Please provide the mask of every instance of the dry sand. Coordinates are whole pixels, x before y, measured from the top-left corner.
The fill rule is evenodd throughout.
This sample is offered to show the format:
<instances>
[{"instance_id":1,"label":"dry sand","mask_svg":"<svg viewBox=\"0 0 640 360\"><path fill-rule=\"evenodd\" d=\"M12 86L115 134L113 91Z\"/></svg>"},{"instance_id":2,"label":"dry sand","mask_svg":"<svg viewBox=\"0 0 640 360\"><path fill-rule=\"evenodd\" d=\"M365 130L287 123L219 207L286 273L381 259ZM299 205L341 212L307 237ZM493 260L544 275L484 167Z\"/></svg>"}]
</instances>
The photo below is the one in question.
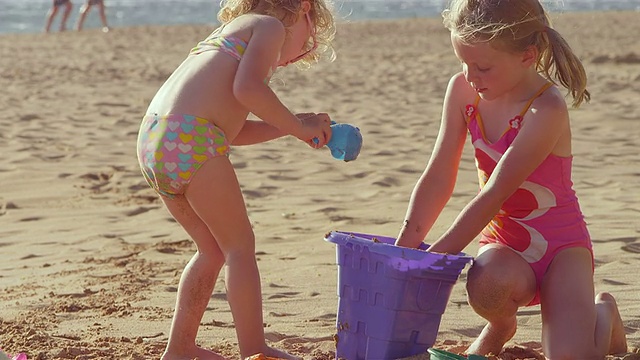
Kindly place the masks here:
<instances>
[{"instance_id":1,"label":"dry sand","mask_svg":"<svg viewBox=\"0 0 640 360\"><path fill-rule=\"evenodd\" d=\"M134 150L139 122L153 94L194 45L212 30L206 26L162 27L117 28L107 34L96 31L0 36L0 107L0 246L4 259L0 267L0 347L10 352L26 351L30 359L158 359L166 342L179 275L195 248L184 232L169 216L140 175ZM404 216L410 192L429 157L438 128L442 99L447 81L459 67L439 19L341 23L337 40L338 60L303 71L288 68L279 74L273 88L295 112L328 111L335 120L359 125L366 142L358 160L348 163L333 160L327 150L313 151L295 139L287 138L251 147L236 147L233 156L255 230L264 297L265 328L269 342L308 359L333 359L336 309L337 305L335 246L322 240L326 231L341 230L395 236ZM593 102L571 112L574 132L575 186L592 233L596 256L596 290L611 292L617 297L633 353L640 345L640 285L637 262L640 258L640 123L640 52L638 12L553 15L556 25L583 60L589 75ZM437 347L461 352L485 324L466 304L464 292L465 270L453 291L440 328ZM197 342L233 358L238 356L232 320L220 278L203 321ZM500 359L540 359L540 307L521 309L518 332ZM455 193L426 242L442 232L477 190L477 177L468 143ZM472 243L465 251L474 255L477 245ZM631 352L623 359L639 359Z\"/></svg>"}]
</instances>

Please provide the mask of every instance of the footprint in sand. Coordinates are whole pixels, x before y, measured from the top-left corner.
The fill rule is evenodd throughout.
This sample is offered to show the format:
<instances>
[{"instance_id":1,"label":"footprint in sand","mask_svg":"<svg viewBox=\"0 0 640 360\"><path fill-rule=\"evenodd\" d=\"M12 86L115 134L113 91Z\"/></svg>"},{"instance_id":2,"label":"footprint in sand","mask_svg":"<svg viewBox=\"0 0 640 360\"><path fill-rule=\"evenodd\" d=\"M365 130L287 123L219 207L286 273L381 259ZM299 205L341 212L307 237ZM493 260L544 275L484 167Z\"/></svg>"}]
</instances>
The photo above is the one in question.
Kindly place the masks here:
<instances>
[{"instance_id":1,"label":"footprint in sand","mask_svg":"<svg viewBox=\"0 0 640 360\"><path fill-rule=\"evenodd\" d=\"M264 197L268 196L268 194L264 192L252 190L244 190L243 192L245 196L249 199L263 198Z\"/></svg>"},{"instance_id":2,"label":"footprint in sand","mask_svg":"<svg viewBox=\"0 0 640 360\"><path fill-rule=\"evenodd\" d=\"M125 215L129 217L130 217L142 214L155 209L159 208L159 206L153 206L151 207L139 207L135 209L125 212Z\"/></svg>"},{"instance_id":3,"label":"footprint in sand","mask_svg":"<svg viewBox=\"0 0 640 360\"><path fill-rule=\"evenodd\" d=\"M358 179L362 179L367 177L373 173L375 173L372 171L366 171L362 172L359 172L352 175L350 177Z\"/></svg>"},{"instance_id":4,"label":"footprint in sand","mask_svg":"<svg viewBox=\"0 0 640 360\"><path fill-rule=\"evenodd\" d=\"M40 119L42 118L38 115L34 114L25 114L20 117L20 121L30 121Z\"/></svg>"},{"instance_id":5,"label":"footprint in sand","mask_svg":"<svg viewBox=\"0 0 640 360\"><path fill-rule=\"evenodd\" d=\"M275 299L288 298L294 297L300 294L299 292L282 292L284 293L275 294L268 297L269 300Z\"/></svg>"},{"instance_id":6,"label":"footprint in sand","mask_svg":"<svg viewBox=\"0 0 640 360\"><path fill-rule=\"evenodd\" d=\"M193 243L189 240L180 240L182 241L169 242L161 241L153 246L153 250L163 254L168 254L181 255L193 251L194 247Z\"/></svg>"},{"instance_id":7,"label":"footprint in sand","mask_svg":"<svg viewBox=\"0 0 640 360\"><path fill-rule=\"evenodd\" d=\"M99 172L95 173L87 173L80 176L79 177L79 178L87 180L96 181L105 181L110 179L114 175L111 173L102 172Z\"/></svg>"},{"instance_id":8,"label":"footprint in sand","mask_svg":"<svg viewBox=\"0 0 640 360\"><path fill-rule=\"evenodd\" d=\"M300 179L299 177L293 177L281 175L270 175L267 177L271 180L278 181L296 181Z\"/></svg>"},{"instance_id":9,"label":"footprint in sand","mask_svg":"<svg viewBox=\"0 0 640 360\"><path fill-rule=\"evenodd\" d=\"M315 318L319 319L324 320L334 321L337 315L336 313L329 313L321 315L320 315Z\"/></svg>"},{"instance_id":10,"label":"footprint in sand","mask_svg":"<svg viewBox=\"0 0 640 360\"><path fill-rule=\"evenodd\" d=\"M355 219L353 217L345 216L335 215L333 216L329 216L330 221L334 222L347 221L351 221Z\"/></svg>"},{"instance_id":11,"label":"footprint in sand","mask_svg":"<svg viewBox=\"0 0 640 360\"><path fill-rule=\"evenodd\" d=\"M639 331L640 331L640 320L636 319L628 319L624 321L624 323L625 331L627 335L633 334Z\"/></svg>"},{"instance_id":12,"label":"footprint in sand","mask_svg":"<svg viewBox=\"0 0 640 360\"><path fill-rule=\"evenodd\" d=\"M26 217L28 218L23 218L18 221L22 222L26 222L37 221L43 219L43 217Z\"/></svg>"},{"instance_id":13,"label":"footprint in sand","mask_svg":"<svg viewBox=\"0 0 640 360\"><path fill-rule=\"evenodd\" d=\"M640 63L640 55L635 53L631 52L626 54L620 55L602 55L594 57L591 60L592 63L598 64L605 63L628 64L636 64Z\"/></svg>"},{"instance_id":14,"label":"footprint in sand","mask_svg":"<svg viewBox=\"0 0 640 360\"><path fill-rule=\"evenodd\" d=\"M7 210L18 209L18 207L12 202L4 202L1 198L0 200L0 216L5 215L7 212Z\"/></svg>"},{"instance_id":15,"label":"footprint in sand","mask_svg":"<svg viewBox=\"0 0 640 360\"><path fill-rule=\"evenodd\" d=\"M621 247L622 250L628 252L633 253L640 254L640 242L635 242Z\"/></svg>"},{"instance_id":16,"label":"footprint in sand","mask_svg":"<svg viewBox=\"0 0 640 360\"><path fill-rule=\"evenodd\" d=\"M227 301L226 293L213 293L210 298L212 299L224 301Z\"/></svg>"},{"instance_id":17,"label":"footprint in sand","mask_svg":"<svg viewBox=\"0 0 640 360\"><path fill-rule=\"evenodd\" d=\"M278 332L273 331L271 332L265 332L265 339L272 342L282 342L290 344L301 344L316 343L333 340L333 336L327 336L315 338L311 337L302 337L290 335L283 334Z\"/></svg>"},{"instance_id":18,"label":"footprint in sand","mask_svg":"<svg viewBox=\"0 0 640 360\"><path fill-rule=\"evenodd\" d=\"M12 171L17 169L17 167L13 166L4 166L0 167L0 172L7 172Z\"/></svg>"},{"instance_id":19,"label":"footprint in sand","mask_svg":"<svg viewBox=\"0 0 640 360\"><path fill-rule=\"evenodd\" d=\"M115 107L122 107L127 108L131 106L129 103L122 103L104 102L97 102L93 104L96 106Z\"/></svg>"},{"instance_id":20,"label":"footprint in sand","mask_svg":"<svg viewBox=\"0 0 640 360\"><path fill-rule=\"evenodd\" d=\"M388 177L383 177L382 179L375 181L371 184L383 187L389 187L396 186L400 185L398 180L397 179L393 177L387 176Z\"/></svg>"},{"instance_id":21,"label":"footprint in sand","mask_svg":"<svg viewBox=\"0 0 640 360\"><path fill-rule=\"evenodd\" d=\"M289 313L283 313L269 312L268 316L279 317L285 317L290 316L294 316L297 314Z\"/></svg>"},{"instance_id":22,"label":"footprint in sand","mask_svg":"<svg viewBox=\"0 0 640 360\"><path fill-rule=\"evenodd\" d=\"M204 323L201 323L201 325L205 325L217 327L228 328L235 328L234 324L230 323L226 323L221 321L211 320L211 322Z\"/></svg>"},{"instance_id":23,"label":"footprint in sand","mask_svg":"<svg viewBox=\"0 0 640 360\"><path fill-rule=\"evenodd\" d=\"M274 283L270 283L268 286L271 288L287 288L290 286L276 284Z\"/></svg>"},{"instance_id":24,"label":"footprint in sand","mask_svg":"<svg viewBox=\"0 0 640 360\"><path fill-rule=\"evenodd\" d=\"M629 285L630 284L618 281L607 279L602 279L602 282L606 284L612 285L619 286Z\"/></svg>"}]
</instances>

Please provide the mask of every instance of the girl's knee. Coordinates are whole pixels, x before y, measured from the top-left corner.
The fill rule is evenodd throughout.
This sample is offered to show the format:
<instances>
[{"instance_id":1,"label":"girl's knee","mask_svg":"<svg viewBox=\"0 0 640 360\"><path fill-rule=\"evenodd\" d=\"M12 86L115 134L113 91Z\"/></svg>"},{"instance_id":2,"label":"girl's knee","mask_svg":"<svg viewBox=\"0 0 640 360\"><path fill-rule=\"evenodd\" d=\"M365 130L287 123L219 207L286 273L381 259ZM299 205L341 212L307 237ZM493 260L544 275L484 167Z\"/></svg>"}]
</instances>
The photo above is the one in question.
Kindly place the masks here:
<instances>
[{"instance_id":1,"label":"girl's knee","mask_svg":"<svg viewBox=\"0 0 640 360\"><path fill-rule=\"evenodd\" d=\"M471 307L480 315L487 319L496 318L514 315L519 306L525 305L533 299L536 290L535 281L526 281L526 277L519 274L515 271L506 271L502 267L485 264L477 266L474 264L468 274L466 286L468 301Z\"/></svg>"},{"instance_id":2,"label":"girl's knee","mask_svg":"<svg viewBox=\"0 0 640 360\"><path fill-rule=\"evenodd\" d=\"M484 317L490 316L500 310L508 300L511 292L509 281L502 276L501 274L486 268L472 267L469 271L467 279L466 289L469 305L479 314Z\"/></svg>"},{"instance_id":3,"label":"girl's knee","mask_svg":"<svg viewBox=\"0 0 640 360\"><path fill-rule=\"evenodd\" d=\"M226 259L231 256L246 256L248 255L255 256L255 235L253 231L249 226L245 229L236 229L234 233L228 233L223 236L219 234L215 236L217 244Z\"/></svg>"},{"instance_id":4,"label":"girl's knee","mask_svg":"<svg viewBox=\"0 0 640 360\"><path fill-rule=\"evenodd\" d=\"M236 263L248 263L255 262L256 260L255 252L255 248L243 248L240 247L236 248L228 249L224 254L224 261L229 265Z\"/></svg>"},{"instance_id":5,"label":"girl's knee","mask_svg":"<svg viewBox=\"0 0 640 360\"><path fill-rule=\"evenodd\" d=\"M480 252L469 271L467 278L467 292L470 305L482 316L483 312L502 311L516 311L518 306L526 305L535 297L537 287L535 275L529 264L519 255L512 250L503 246L495 246L487 245L484 251Z\"/></svg>"},{"instance_id":6,"label":"girl's knee","mask_svg":"<svg viewBox=\"0 0 640 360\"><path fill-rule=\"evenodd\" d=\"M220 267L224 264L225 260L224 254L218 249L211 249L206 251L197 250L195 256L195 260L200 261L205 264L209 265L213 270Z\"/></svg>"}]
</instances>

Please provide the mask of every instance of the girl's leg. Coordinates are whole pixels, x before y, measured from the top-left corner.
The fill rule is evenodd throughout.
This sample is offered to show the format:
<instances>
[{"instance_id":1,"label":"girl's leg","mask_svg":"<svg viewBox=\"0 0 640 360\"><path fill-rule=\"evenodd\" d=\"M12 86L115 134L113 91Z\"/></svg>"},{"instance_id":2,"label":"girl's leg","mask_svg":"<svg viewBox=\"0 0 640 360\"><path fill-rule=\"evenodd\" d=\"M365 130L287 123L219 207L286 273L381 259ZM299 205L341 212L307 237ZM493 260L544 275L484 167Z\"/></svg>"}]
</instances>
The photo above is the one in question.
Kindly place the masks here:
<instances>
[{"instance_id":1,"label":"girl's leg","mask_svg":"<svg viewBox=\"0 0 640 360\"><path fill-rule=\"evenodd\" d=\"M102 22L103 28L102 30L105 32L109 31L109 26L108 28L107 20L105 12L105 7L103 2L102 1L99 5L99 14Z\"/></svg>"},{"instance_id":2,"label":"girl's leg","mask_svg":"<svg viewBox=\"0 0 640 360\"><path fill-rule=\"evenodd\" d=\"M89 10L90 10L91 6L89 2L88 2L83 5L80 9L79 17L77 21L76 28L77 31L81 31L83 27L83 25Z\"/></svg>"},{"instance_id":3,"label":"girl's leg","mask_svg":"<svg viewBox=\"0 0 640 360\"><path fill-rule=\"evenodd\" d=\"M222 156L211 159L204 163L192 180L185 194L191 207L204 222L215 239L224 257L226 265L226 277L227 297L233 317L242 358L260 353L270 356L277 356L292 359L296 358L287 354L279 352L266 346L263 325L261 287L255 252L255 239L239 184L233 166L227 157Z\"/></svg>"},{"instance_id":4,"label":"girl's leg","mask_svg":"<svg viewBox=\"0 0 640 360\"><path fill-rule=\"evenodd\" d=\"M536 289L536 281L533 271L527 262L519 255L505 246L497 244L492 244L483 246L468 273L467 284L468 301L476 313L486 319L488 323L479 336L466 351L470 354L485 355L492 353L496 355L500 353L505 343L514 336L517 328L516 314L518 307L526 305L533 299Z\"/></svg>"},{"instance_id":5,"label":"girl's leg","mask_svg":"<svg viewBox=\"0 0 640 360\"><path fill-rule=\"evenodd\" d=\"M45 32L48 33L50 32L50 29L53 21L58 11L58 7L54 5L53 5L47 14L45 26Z\"/></svg>"},{"instance_id":6,"label":"girl's leg","mask_svg":"<svg viewBox=\"0 0 640 360\"><path fill-rule=\"evenodd\" d=\"M72 4L71 2L67 2L65 5L65 9L63 14L62 17L60 25L60 31L65 31L66 29L66 24L68 20L70 14L72 10Z\"/></svg>"},{"instance_id":7,"label":"girl's leg","mask_svg":"<svg viewBox=\"0 0 640 360\"><path fill-rule=\"evenodd\" d=\"M225 359L219 355L196 346L196 337L201 320L208 304L219 272L224 263L224 258L214 238L206 225L195 213L184 196L177 196L173 199L163 198L164 203L171 214L183 227L196 244L197 251L185 268L180 279L174 314L166 350L161 360L188 359L198 358L210 360Z\"/></svg>"},{"instance_id":8,"label":"girl's leg","mask_svg":"<svg viewBox=\"0 0 640 360\"><path fill-rule=\"evenodd\" d=\"M556 255L548 270L542 283L541 306L543 326L542 335L543 348L545 356L552 359L603 359L606 354L615 353L625 353L627 349L626 337L623 324L615 301L611 295L603 293L594 298L594 290L591 254L588 249L575 247L563 250Z\"/></svg>"}]
</instances>

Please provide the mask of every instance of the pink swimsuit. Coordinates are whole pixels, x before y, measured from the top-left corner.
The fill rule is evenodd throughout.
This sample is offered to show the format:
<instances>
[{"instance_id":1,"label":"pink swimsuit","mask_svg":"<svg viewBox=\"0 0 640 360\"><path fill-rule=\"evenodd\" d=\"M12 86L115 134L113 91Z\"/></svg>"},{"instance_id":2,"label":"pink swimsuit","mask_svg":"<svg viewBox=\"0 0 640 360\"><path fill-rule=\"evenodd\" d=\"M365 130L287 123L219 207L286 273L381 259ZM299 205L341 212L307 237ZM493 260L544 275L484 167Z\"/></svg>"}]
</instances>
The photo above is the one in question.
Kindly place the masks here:
<instances>
[{"instance_id":1,"label":"pink swimsuit","mask_svg":"<svg viewBox=\"0 0 640 360\"><path fill-rule=\"evenodd\" d=\"M557 253L566 248L573 247L583 247L589 249L593 255L590 237L572 185L571 175L572 157L561 157L550 154L529 176L514 194L504 202L499 212L481 233L480 246L495 243L506 245L525 259L530 265L536 276L537 286L536 295L529 305L540 304L540 285L547 269ZM510 126L494 144L487 141L484 135L484 127L481 116L477 109L480 97L476 99L475 104L466 106L467 124L473 143L481 188L486 184L498 162L517 136L523 120L533 101L553 84L548 83L530 100L520 114L509 121Z\"/></svg>"}]
</instances>

